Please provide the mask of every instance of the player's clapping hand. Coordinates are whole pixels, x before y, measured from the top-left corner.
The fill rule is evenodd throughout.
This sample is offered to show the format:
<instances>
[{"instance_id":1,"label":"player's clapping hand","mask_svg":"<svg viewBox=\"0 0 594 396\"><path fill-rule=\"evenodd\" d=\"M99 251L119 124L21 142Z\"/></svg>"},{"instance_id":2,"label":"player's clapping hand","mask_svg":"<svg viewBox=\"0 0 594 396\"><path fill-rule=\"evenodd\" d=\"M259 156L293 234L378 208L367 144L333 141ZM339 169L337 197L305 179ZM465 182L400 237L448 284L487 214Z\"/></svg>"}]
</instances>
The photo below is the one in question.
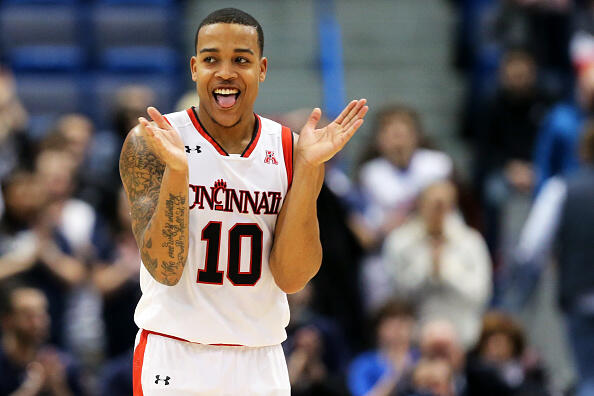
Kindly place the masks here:
<instances>
[{"instance_id":1,"label":"player's clapping hand","mask_svg":"<svg viewBox=\"0 0 594 396\"><path fill-rule=\"evenodd\" d=\"M144 133L155 153L167 166L176 171L184 171L188 168L187 159L182 139L179 135L171 126L159 111L153 107L148 107L147 111L154 123L150 123L145 117L139 117L140 126L144 129Z\"/></svg>"},{"instance_id":2,"label":"player's clapping hand","mask_svg":"<svg viewBox=\"0 0 594 396\"><path fill-rule=\"evenodd\" d=\"M325 127L320 129L315 128L320 119L322 112L318 107L314 109L305 125L302 129L299 135L299 140L296 147L296 159L304 161L308 164L316 166L321 164L332 158L337 152L341 150L363 123L363 119L368 111L368 106L366 106L366 99L352 100L345 108L337 118Z\"/></svg>"}]
</instances>

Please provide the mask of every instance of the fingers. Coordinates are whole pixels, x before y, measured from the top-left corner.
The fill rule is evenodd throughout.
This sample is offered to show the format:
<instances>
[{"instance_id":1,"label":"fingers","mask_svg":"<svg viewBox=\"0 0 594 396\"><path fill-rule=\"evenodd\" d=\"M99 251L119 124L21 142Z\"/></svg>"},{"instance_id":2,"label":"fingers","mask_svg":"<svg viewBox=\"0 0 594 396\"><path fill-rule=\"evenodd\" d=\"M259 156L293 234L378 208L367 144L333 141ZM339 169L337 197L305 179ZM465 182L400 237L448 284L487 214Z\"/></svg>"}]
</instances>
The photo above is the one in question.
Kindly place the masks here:
<instances>
[{"instance_id":1,"label":"fingers","mask_svg":"<svg viewBox=\"0 0 594 396\"><path fill-rule=\"evenodd\" d=\"M362 120L368 112L369 108L368 106L362 106L354 116L347 122L345 121L342 126L343 127L343 131L347 131L357 120Z\"/></svg>"},{"instance_id":2,"label":"fingers","mask_svg":"<svg viewBox=\"0 0 594 396\"><path fill-rule=\"evenodd\" d=\"M360 128L364 121L362 118L358 118L353 122L349 128L345 130L341 137L340 147L342 148L352 137L359 128Z\"/></svg>"},{"instance_id":3,"label":"fingers","mask_svg":"<svg viewBox=\"0 0 594 396\"><path fill-rule=\"evenodd\" d=\"M361 99L357 101L356 102L356 103L346 115L343 120L340 124L343 128L354 120L356 120L357 119L360 112L365 107L366 101L367 103L366 99Z\"/></svg>"},{"instance_id":4,"label":"fingers","mask_svg":"<svg viewBox=\"0 0 594 396\"><path fill-rule=\"evenodd\" d=\"M304 127L304 129L308 128L312 129L316 129L315 128L321 118L322 113L320 108L314 108L307 121Z\"/></svg>"},{"instance_id":5,"label":"fingers","mask_svg":"<svg viewBox=\"0 0 594 396\"><path fill-rule=\"evenodd\" d=\"M143 128L148 136L153 137L155 133L154 128L154 127L147 119L143 117L139 117L138 120L140 124Z\"/></svg>"},{"instance_id":6,"label":"fingers","mask_svg":"<svg viewBox=\"0 0 594 396\"><path fill-rule=\"evenodd\" d=\"M341 124L347 115L356 105L358 101L356 100L354 100L350 102L341 113L334 121L335 123L340 124Z\"/></svg>"},{"instance_id":7,"label":"fingers","mask_svg":"<svg viewBox=\"0 0 594 396\"><path fill-rule=\"evenodd\" d=\"M164 129L166 130L171 128L170 124L169 124L165 118L156 108L151 106L147 108L147 112L152 119L157 125L159 128Z\"/></svg>"}]
</instances>

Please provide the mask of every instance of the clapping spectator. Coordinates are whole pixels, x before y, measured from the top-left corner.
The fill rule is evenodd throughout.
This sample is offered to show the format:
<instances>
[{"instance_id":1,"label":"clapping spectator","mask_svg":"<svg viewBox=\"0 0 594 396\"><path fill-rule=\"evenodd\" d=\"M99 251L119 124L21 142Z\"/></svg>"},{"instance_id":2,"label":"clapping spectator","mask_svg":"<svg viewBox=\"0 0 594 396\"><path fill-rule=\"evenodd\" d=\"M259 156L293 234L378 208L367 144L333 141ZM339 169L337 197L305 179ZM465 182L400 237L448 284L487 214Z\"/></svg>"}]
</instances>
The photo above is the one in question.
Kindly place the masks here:
<instances>
[{"instance_id":1,"label":"clapping spectator","mask_svg":"<svg viewBox=\"0 0 594 396\"><path fill-rule=\"evenodd\" d=\"M8 294L1 313L2 334L0 349L0 395L27 396L43 395L54 396L74 396L83 394L78 367L71 357L53 346L46 344L49 333L50 318L48 312L48 302L44 295L38 289L18 287L11 290Z\"/></svg>"},{"instance_id":2,"label":"clapping spectator","mask_svg":"<svg viewBox=\"0 0 594 396\"><path fill-rule=\"evenodd\" d=\"M365 395L372 396L391 395L397 387L401 378L413 367L417 359L417 354L412 345L413 341L413 332L416 321L412 307L407 303L394 301L386 304L378 313L376 332L376 349L361 354L351 363L348 380L350 392L355 396Z\"/></svg>"},{"instance_id":3,"label":"clapping spectator","mask_svg":"<svg viewBox=\"0 0 594 396\"><path fill-rule=\"evenodd\" d=\"M418 306L419 318L422 324L440 318L445 318L455 324L464 347L468 348L474 344L480 328L480 320L489 298L491 290L491 263L485 243L480 234L466 225L456 212L456 190L451 182L445 181L433 184L424 191L419 200L419 214L389 235L385 243L383 258L386 269L392 276L396 292L409 298Z\"/></svg>"},{"instance_id":4,"label":"clapping spectator","mask_svg":"<svg viewBox=\"0 0 594 396\"><path fill-rule=\"evenodd\" d=\"M362 277L364 300L369 311L377 310L390 297L393 291L381 262L379 251L385 237L397 227L403 224L413 209L418 194L431 183L448 178L452 174L453 166L452 160L445 153L421 148L422 136L422 128L418 114L411 108L398 105L383 109L377 117L374 136L359 174L359 183L365 207L361 216L353 216L352 227L362 244L369 252L363 262Z\"/></svg>"},{"instance_id":5,"label":"clapping spectator","mask_svg":"<svg viewBox=\"0 0 594 396\"><path fill-rule=\"evenodd\" d=\"M450 158L444 153L419 147L423 139L420 119L416 111L408 107L398 105L383 109L377 116L376 131L372 144L366 154L367 159L360 168L359 181L366 206L364 217L371 233L364 246L369 248L379 246L387 234L402 223L413 208L416 197L427 186L433 182L447 178L452 174L453 164Z\"/></svg>"},{"instance_id":6,"label":"clapping spectator","mask_svg":"<svg viewBox=\"0 0 594 396\"><path fill-rule=\"evenodd\" d=\"M4 183L4 192L7 199L7 212L1 224L0 243L0 279L11 279L16 278L27 284L40 288L49 299L49 310L53 319L51 327L51 340L61 346L63 340L64 313L69 289L84 280L86 271L82 263L72 256L68 244L58 228L59 210L55 203L48 201L46 193L37 175L25 172L17 172Z\"/></svg>"}]
</instances>

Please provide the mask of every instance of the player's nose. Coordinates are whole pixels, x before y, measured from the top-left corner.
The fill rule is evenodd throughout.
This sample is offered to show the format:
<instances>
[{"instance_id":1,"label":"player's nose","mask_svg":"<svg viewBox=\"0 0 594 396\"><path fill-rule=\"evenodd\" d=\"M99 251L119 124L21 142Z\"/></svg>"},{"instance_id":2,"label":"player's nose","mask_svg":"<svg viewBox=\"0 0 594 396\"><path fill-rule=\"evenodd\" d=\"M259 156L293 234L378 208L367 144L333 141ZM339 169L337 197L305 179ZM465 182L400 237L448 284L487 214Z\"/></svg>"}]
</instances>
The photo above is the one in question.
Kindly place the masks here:
<instances>
[{"instance_id":1,"label":"player's nose","mask_svg":"<svg viewBox=\"0 0 594 396\"><path fill-rule=\"evenodd\" d=\"M236 78L237 76L236 72L233 69L232 65L228 62L221 62L219 67L216 73L215 76L224 80L230 80Z\"/></svg>"}]
</instances>

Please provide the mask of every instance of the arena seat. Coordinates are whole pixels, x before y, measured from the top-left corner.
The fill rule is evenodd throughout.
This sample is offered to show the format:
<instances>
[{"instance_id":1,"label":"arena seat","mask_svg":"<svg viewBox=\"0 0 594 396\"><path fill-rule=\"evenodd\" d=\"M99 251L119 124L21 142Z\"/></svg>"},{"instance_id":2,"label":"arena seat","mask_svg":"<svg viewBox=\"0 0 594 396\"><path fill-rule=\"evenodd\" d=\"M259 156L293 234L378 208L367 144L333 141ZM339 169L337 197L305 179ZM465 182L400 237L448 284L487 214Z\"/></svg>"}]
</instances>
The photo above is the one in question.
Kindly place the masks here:
<instances>
[{"instance_id":1,"label":"arena seat","mask_svg":"<svg viewBox=\"0 0 594 396\"><path fill-rule=\"evenodd\" d=\"M68 74L44 73L22 73L16 75L17 81L17 91L19 96L30 115L30 132L32 138L36 139L46 132L56 115L73 112L85 112L84 103L85 105L83 85L78 77Z\"/></svg>"},{"instance_id":2,"label":"arena seat","mask_svg":"<svg viewBox=\"0 0 594 396\"><path fill-rule=\"evenodd\" d=\"M176 51L177 43L177 35L172 11L170 7L158 6L149 6L99 5L93 8L90 16L94 51L98 68L113 72L155 72L170 73L178 70L181 57Z\"/></svg>"},{"instance_id":3,"label":"arena seat","mask_svg":"<svg viewBox=\"0 0 594 396\"><path fill-rule=\"evenodd\" d=\"M61 5L56 6L40 5L12 5L0 7L0 41L4 59L16 72L23 71L75 71L84 68L86 61L86 53L79 39L79 19L76 7Z\"/></svg>"}]
</instances>

